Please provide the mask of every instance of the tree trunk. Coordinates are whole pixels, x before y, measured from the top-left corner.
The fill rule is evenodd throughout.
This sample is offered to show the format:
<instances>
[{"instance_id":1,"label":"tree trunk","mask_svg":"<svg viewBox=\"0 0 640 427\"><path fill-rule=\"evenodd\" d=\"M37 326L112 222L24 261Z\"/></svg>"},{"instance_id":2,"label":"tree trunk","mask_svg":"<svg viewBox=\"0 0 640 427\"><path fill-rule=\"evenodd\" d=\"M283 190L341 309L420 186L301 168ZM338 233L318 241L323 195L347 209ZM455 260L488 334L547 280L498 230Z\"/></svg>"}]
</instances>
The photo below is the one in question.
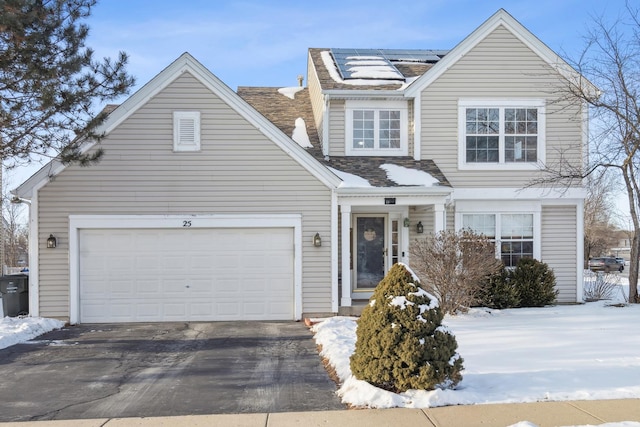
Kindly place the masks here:
<instances>
[{"instance_id":1,"label":"tree trunk","mask_svg":"<svg viewBox=\"0 0 640 427\"><path fill-rule=\"evenodd\" d=\"M630 303L640 303L640 299L638 297L638 292L637 288L639 267L640 241L639 234L637 228L631 241L631 246L629 272L629 295L628 293Z\"/></svg>"}]
</instances>

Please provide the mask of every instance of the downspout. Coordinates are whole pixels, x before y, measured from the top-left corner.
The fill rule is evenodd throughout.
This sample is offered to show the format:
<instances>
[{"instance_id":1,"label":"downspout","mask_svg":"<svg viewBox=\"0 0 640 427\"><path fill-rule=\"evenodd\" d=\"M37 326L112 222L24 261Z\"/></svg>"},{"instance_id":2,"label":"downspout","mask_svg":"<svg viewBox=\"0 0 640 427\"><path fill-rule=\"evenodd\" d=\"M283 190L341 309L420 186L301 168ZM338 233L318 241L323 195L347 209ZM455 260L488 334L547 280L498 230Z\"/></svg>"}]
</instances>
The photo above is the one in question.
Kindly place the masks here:
<instances>
[{"instance_id":1,"label":"downspout","mask_svg":"<svg viewBox=\"0 0 640 427\"><path fill-rule=\"evenodd\" d=\"M39 257L38 236L39 232L38 221L38 189L34 189L32 193L31 202L29 205L29 288L29 316L36 317L40 315L39 306Z\"/></svg>"},{"instance_id":2,"label":"downspout","mask_svg":"<svg viewBox=\"0 0 640 427\"><path fill-rule=\"evenodd\" d=\"M330 99L330 95L325 93L324 97L323 112L323 117L322 130L323 128L322 137L322 143L321 141L323 155L326 157L329 156L329 121Z\"/></svg>"},{"instance_id":3,"label":"downspout","mask_svg":"<svg viewBox=\"0 0 640 427\"><path fill-rule=\"evenodd\" d=\"M418 97L413 99L413 103L414 107L413 112L414 144L413 156L416 161L421 160L421 109L420 94L418 94Z\"/></svg>"},{"instance_id":4,"label":"downspout","mask_svg":"<svg viewBox=\"0 0 640 427\"><path fill-rule=\"evenodd\" d=\"M335 187L331 191L331 223L330 225L331 229L330 233L331 239L331 311L334 313L338 313L339 309L339 283L338 279L339 271L338 246L339 242L338 225L339 218L338 217L338 197Z\"/></svg>"}]
</instances>

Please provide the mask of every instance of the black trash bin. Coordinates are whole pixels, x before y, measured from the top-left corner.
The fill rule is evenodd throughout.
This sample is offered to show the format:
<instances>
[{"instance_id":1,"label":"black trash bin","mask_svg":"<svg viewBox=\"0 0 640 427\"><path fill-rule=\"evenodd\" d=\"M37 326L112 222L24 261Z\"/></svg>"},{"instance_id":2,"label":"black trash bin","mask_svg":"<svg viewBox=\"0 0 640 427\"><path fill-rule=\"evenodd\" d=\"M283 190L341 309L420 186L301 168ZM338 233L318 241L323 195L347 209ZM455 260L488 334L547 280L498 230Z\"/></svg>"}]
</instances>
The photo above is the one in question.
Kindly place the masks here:
<instances>
[{"instance_id":1,"label":"black trash bin","mask_svg":"<svg viewBox=\"0 0 640 427\"><path fill-rule=\"evenodd\" d=\"M9 275L0 277L0 294L2 298L3 312L5 316L14 317L20 315L26 315L29 313L28 290L28 275Z\"/></svg>"}]
</instances>

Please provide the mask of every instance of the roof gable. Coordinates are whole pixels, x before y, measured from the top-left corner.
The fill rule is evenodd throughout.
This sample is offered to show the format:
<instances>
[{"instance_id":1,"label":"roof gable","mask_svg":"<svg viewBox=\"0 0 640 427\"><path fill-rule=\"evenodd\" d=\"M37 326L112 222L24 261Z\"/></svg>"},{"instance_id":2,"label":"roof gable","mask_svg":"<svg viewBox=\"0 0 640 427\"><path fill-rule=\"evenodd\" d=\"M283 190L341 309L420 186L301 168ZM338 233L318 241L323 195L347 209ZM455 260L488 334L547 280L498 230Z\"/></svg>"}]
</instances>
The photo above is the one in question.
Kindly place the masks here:
<instances>
[{"instance_id":1,"label":"roof gable","mask_svg":"<svg viewBox=\"0 0 640 427\"><path fill-rule=\"evenodd\" d=\"M119 106L112 111L101 126L97 129L95 133L107 135L146 103L179 77L187 72L191 74L209 89L260 131L292 158L328 187L336 188L340 183L340 179L319 163L308 153L264 117L188 53L184 53ZM58 159L54 159L42 168L12 192L22 198L30 199L33 191L39 189L48 182L50 178L62 172L66 167ZM83 146L83 153L89 150L98 142L90 140Z\"/></svg>"},{"instance_id":2,"label":"roof gable","mask_svg":"<svg viewBox=\"0 0 640 427\"><path fill-rule=\"evenodd\" d=\"M405 91L405 95L409 97L415 97L424 89L444 73L489 35L500 26L504 27L561 75L572 82L580 82L587 85L590 90L595 90L594 86L583 77L563 59L503 9L500 9L461 42L429 70L411 84Z\"/></svg>"}]
</instances>

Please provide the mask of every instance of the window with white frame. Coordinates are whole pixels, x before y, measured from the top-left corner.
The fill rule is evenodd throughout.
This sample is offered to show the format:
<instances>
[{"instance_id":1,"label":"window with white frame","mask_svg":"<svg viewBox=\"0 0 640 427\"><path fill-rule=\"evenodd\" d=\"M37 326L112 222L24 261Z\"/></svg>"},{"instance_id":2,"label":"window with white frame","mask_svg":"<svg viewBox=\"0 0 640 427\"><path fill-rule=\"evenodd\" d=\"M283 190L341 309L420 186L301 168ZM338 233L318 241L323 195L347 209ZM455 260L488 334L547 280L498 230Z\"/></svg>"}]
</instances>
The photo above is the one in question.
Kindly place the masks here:
<instances>
[{"instance_id":1,"label":"window with white frame","mask_svg":"<svg viewBox=\"0 0 640 427\"><path fill-rule=\"evenodd\" d=\"M505 266L510 267L515 267L521 258L533 258L534 252L534 218L533 214L521 213L504 213L496 214L474 213L474 214L462 214L462 226L486 237L495 242L496 256L502 260Z\"/></svg>"},{"instance_id":2,"label":"window with white frame","mask_svg":"<svg viewBox=\"0 0 640 427\"><path fill-rule=\"evenodd\" d=\"M173 113L174 139L174 151L200 151L200 112L196 111L177 111Z\"/></svg>"},{"instance_id":3,"label":"window with white frame","mask_svg":"<svg viewBox=\"0 0 640 427\"><path fill-rule=\"evenodd\" d=\"M535 166L538 161L544 161L545 153L545 133L544 100L529 100L525 101L501 100L484 101L472 100L460 100L459 105L459 132L460 136L459 153L459 166L464 169L500 167L514 169L525 167Z\"/></svg>"},{"instance_id":4,"label":"window with white frame","mask_svg":"<svg viewBox=\"0 0 640 427\"><path fill-rule=\"evenodd\" d=\"M398 101L346 101L345 128L346 154L351 155L408 155L408 110L406 102Z\"/></svg>"}]
</instances>

